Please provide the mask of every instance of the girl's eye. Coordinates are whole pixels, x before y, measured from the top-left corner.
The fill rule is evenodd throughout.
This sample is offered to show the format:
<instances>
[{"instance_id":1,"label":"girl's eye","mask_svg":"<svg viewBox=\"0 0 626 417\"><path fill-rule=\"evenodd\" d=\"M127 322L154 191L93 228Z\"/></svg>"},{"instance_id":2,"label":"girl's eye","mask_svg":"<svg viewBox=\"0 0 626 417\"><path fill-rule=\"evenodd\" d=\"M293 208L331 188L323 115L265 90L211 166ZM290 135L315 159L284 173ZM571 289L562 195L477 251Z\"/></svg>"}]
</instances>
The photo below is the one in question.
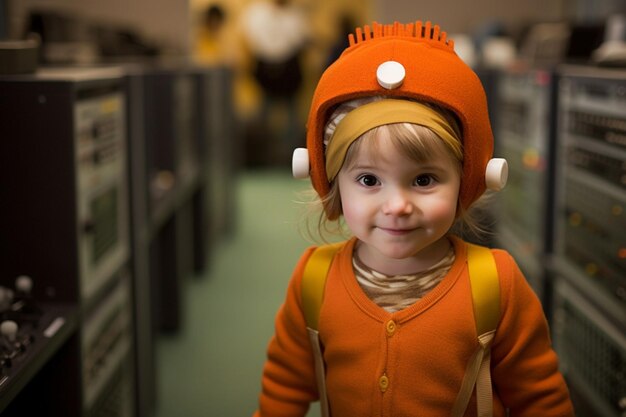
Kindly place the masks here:
<instances>
[{"instance_id":1,"label":"girl's eye","mask_svg":"<svg viewBox=\"0 0 626 417\"><path fill-rule=\"evenodd\" d=\"M415 185L416 185L420 187L425 187L431 185L434 180L432 176L428 174L424 174L424 175L417 176L415 179Z\"/></svg>"},{"instance_id":2,"label":"girl's eye","mask_svg":"<svg viewBox=\"0 0 626 417\"><path fill-rule=\"evenodd\" d=\"M375 186L379 184L378 179L373 175L366 174L359 177L358 180L359 183L367 187L371 187Z\"/></svg>"}]
</instances>

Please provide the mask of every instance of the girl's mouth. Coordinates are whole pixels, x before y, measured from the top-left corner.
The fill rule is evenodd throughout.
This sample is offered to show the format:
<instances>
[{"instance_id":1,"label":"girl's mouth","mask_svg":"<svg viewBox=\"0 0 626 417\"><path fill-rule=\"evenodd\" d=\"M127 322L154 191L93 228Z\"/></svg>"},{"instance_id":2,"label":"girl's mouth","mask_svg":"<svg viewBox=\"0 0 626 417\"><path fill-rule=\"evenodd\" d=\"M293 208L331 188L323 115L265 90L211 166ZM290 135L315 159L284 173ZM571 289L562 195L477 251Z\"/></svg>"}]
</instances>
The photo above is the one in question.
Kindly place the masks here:
<instances>
[{"instance_id":1,"label":"girl's mouth","mask_svg":"<svg viewBox=\"0 0 626 417\"><path fill-rule=\"evenodd\" d=\"M416 229L410 228L388 228L380 227L381 230L391 235L396 236L400 236L408 234L415 230Z\"/></svg>"}]
</instances>

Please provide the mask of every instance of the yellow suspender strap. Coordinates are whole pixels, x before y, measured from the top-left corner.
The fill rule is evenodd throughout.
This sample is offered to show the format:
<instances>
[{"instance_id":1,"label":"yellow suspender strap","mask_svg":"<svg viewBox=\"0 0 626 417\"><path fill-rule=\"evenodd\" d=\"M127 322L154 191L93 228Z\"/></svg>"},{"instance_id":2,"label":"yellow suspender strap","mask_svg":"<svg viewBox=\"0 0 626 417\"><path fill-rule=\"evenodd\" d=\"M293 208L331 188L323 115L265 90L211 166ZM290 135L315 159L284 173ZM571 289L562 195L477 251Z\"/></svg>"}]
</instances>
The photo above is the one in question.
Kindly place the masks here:
<instances>
[{"instance_id":1,"label":"yellow suspender strap","mask_svg":"<svg viewBox=\"0 0 626 417\"><path fill-rule=\"evenodd\" d=\"M484 247L468 244L468 265L472 294L472 298L474 309L474 314L477 330L477 334L480 335L496 329L500 316L500 302L499 279L495 261L490 249Z\"/></svg>"},{"instance_id":2,"label":"yellow suspender strap","mask_svg":"<svg viewBox=\"0 0 626 417\"><path fill-rule=\"evenodd\" d=\"M325 380L325 368L320 340L318 330L319 315L321 308L327 276L334 256L344 243L340 243L322 246L315 249L307 261L303 273L301 288L303 311L307 326L307 330L311 346L313 352L314 362L319 395L320 409L322 417L330 417L330 412Z\"/></svg>"},{"instance_id":3,"label":"yellow suspender strap","mask_svg":"<svg viewBox=\"0 0 626 417\"><path fill-rule=\"evenodd\" d=\"M478 417L491 417L493 413L492 406L492 392L490 370L490 348L500 316L500 300L499 279L495 261L490 249L468 244L468 265L475 321L478 335L478 347L470 360L459 392L451 413L451 417L459 417L463 416L469 402L474 386L476 386L476 392Z\"/></svg>"},{"instance_id":4,"label":"yellow suspender strap","mask_svg":"<svg viewBox=\"0 0 626 417\"><path fill-rule=\"evenodd\" d=\"M322 304L326 280L329 269L335 254L344 243L344 242L326 245L316 248L307 261L304 269L301 287L303 310L306 322L308 327L314 330L318 330L318 322L320 309Z\"/></svg>"}]
</instances>

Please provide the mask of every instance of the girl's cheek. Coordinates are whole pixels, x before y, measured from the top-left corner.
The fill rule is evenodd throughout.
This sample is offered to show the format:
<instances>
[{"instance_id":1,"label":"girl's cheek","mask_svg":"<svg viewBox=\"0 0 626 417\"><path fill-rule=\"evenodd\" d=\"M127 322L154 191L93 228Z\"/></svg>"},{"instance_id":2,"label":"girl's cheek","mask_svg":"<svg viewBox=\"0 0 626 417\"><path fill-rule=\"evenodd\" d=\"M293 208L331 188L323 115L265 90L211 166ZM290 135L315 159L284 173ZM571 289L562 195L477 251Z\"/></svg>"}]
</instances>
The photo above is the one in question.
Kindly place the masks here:
<instances>
[{"instance_id":1,"label":"girl's cheek","mask_svg":"<svg viewBox=\"0 0 626 417\"><path fill-rule=\"evenodd\" d=\"M456 215L457 207L457 200L451 199L438 199L428 202L429 210L428 210L434 218L450 217L450 216L454 217Z\"/></svg>"},{"instance_id":2,"label":"girl's cheek","mask_svg":"<svg viewBox=\"0 0 626 417\"><path fill-rule=\"evenodd\" d=\"M343 207L343 215L346 222L348 226L352 229L356 228L361 227L366 224L371 216L369 206L363 201L359 202L352 200L345 203Z\"/></svg>"},{"instance_id":3,"label":"girl's cheek","mask_svg":"<svg viewBox=\"0 0 626 417\"><path fill-rule=\"evenodd\" d=\"M359 220L361 216L360 217L359 209L352 204L351 205L345 206L343 211L345 221L350 225L356 224Z\"/></svg>"}]
</instances>

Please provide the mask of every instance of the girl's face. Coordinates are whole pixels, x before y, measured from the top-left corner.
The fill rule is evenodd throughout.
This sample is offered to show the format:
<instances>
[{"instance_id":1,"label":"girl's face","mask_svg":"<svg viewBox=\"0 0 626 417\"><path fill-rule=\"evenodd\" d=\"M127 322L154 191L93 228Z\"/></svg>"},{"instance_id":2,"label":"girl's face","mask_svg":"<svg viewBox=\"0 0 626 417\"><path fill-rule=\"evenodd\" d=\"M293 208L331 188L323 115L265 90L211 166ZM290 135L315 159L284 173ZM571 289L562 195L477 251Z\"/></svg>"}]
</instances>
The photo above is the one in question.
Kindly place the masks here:
<instances>
[{"instance_id":1,"label":"girl's face","mask_svg":"<svg viewBox=\"0 0 626 417\"><path fill-rule=\"evenodd\" d=\"M359 146L353 164L344 164L337 177L345 221L352 233L361 241L357 250L362 261L372 269L387 274L407 274L421 271L433 265L445 255L450 245L446 235L455 220L460 183L459 170L450 156L443 150L437 151L427 162L419 163L402 154L392 143L386 132L382 130L375 139L378 146Z\"/></svg>"}]
</instances>

